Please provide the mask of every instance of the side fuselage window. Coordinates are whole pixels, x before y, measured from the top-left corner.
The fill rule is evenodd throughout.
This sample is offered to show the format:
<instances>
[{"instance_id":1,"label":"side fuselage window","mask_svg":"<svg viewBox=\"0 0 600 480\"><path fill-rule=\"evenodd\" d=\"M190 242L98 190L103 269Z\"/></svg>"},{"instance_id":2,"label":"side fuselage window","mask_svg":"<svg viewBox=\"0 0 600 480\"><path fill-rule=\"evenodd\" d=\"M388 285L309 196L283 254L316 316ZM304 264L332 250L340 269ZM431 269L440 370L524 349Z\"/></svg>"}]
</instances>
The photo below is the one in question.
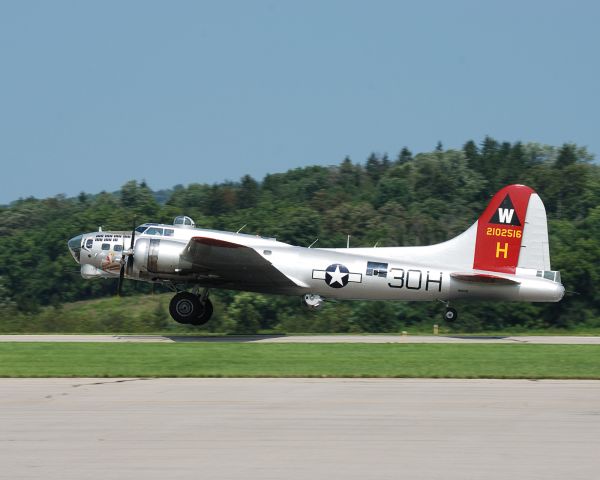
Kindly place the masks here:
<instances>
[{"instance_id":1,"label":"side fuselage window","mask_svg":"<svg viewBox=\"0 0 600 480\"><path fill-rule=\"evenodd\" d=\"M104 251L106 251L110 249L110 244L108 243L103 243L101 249Z\"/></svg>"}]
</instances>

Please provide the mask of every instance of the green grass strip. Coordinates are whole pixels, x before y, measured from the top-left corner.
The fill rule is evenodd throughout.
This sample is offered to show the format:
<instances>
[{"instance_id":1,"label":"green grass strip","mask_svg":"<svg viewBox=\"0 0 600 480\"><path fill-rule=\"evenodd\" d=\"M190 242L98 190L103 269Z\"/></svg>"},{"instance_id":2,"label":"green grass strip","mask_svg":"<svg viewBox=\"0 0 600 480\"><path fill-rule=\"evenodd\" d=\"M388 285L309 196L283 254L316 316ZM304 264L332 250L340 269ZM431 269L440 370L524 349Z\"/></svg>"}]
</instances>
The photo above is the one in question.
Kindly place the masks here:
<instances>
[{"instance_id":1,"label":"green grass strip","mask_svg":"<svg viewBox=\"0 0 600 480\"><path fill-rule=\"evenodd\" d=\"M492 345L413 344L409 345L389 344L247 344L243 343L119 344L97 343L1 343L0 348L0 377L356 377L495 378L556 379L600 379L600 347L593 345Z\"/></svg>"}]
</instances>

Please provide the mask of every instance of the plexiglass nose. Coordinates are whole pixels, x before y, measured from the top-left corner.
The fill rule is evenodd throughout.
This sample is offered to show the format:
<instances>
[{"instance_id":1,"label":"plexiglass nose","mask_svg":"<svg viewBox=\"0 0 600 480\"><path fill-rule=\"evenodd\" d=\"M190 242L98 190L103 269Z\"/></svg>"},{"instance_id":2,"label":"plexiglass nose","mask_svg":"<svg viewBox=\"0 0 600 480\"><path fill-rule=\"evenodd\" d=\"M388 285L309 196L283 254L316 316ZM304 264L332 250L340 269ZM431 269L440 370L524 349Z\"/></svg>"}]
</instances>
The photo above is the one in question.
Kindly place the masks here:
<instances>
[{"instance_id":1,"label":"plexiglass nose","mask_svg":"<svg viewBox=\"0 0 600 480\"><path fill-rule=\"evenodd\" d=\"M74 237L68 241L68 247L73 257L77 263L80 263L80 259L81 245L83 235L79 235L75 237Z\"/></svg>"}]
</instances>

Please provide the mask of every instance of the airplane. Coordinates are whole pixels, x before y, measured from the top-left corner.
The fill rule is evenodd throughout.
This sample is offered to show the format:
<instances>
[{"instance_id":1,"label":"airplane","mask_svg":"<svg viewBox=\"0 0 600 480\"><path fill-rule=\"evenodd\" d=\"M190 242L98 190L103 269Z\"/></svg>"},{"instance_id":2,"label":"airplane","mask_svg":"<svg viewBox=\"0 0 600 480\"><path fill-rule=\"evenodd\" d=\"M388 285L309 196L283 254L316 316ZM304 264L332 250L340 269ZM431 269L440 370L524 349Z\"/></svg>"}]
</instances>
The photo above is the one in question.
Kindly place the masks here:
<instances>
[{"instance_id":1,"label":"airplane","mask_svg":"<svg viewBox=\"0 0 600 480\"><path fill-rule=\"evenodd\" d=\"M559 302L565 293L559 271L551 271L546 213L542 200L534 190L524 185L508 185L496 193L479 219L463 233L445 242L428 246L356 248L317 248L295 246L266 237L198 228L188 216L176 216L173 225L145 223L131 231L100 231L78 235L68 241L68 247L84 278L119 278L118 289L120 295L124 278L163 284L175 292L169 304L169 311L173 319L182 324L203 325L211 318L213 308L208 291L216 288L286 295L299 295L307 308L319 309L325 300L369 300L440 301L445 304L443 319L449 322L457 320L457 311L449 305L456 300L474 300Z\"/></svg>"}]
</instances>

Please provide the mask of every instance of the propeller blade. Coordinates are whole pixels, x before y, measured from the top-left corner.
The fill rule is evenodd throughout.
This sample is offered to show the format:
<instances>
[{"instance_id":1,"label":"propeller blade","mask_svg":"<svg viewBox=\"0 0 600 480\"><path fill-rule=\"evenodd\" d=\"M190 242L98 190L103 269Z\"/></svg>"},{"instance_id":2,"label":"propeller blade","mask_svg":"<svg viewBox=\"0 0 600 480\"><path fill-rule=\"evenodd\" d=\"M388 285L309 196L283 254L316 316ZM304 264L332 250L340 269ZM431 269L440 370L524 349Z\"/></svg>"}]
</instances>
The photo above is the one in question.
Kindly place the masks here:
<instances>
[{"instance_id":1,"label":"propeller blade","mask_svg":"<svg viewBox=\"0 0 600 480\"><path fill-rule=\"evenodd\" d=\"M125 261L125 240L123 237L122 241L121 262L120 260L121 265L120 270L118 283L117 290L117 294L120 298L122 295L122 289L125 271L126 262Z\"/></svg>"},{"instance_id":2,"label":"propeller blade","mask_svg":"<svg viewBox=\"0 0 600 480\"><path fill-rule=\"evenodd\" d=\"M136 224L136 220L134 216L133 223L133 225L131 238L130 247L130 254L128 255L127 262L127 271L130 272L133 266L133 251L135 243Z\"/></svg>"},{"instance_id":3,"label":"propeller blade","mask_svg":"<svg viewBox=\"0 0 600 480\"><path fill-rule=\"evenodd\" d=\"M135 240L136 226L136 218L134 217L133 219L132 234L131 240L130 249L133 249Z\"/></svg>"},{"instance_id":4,"label":"propeller blade","mask_svg":"<svg viewBox=\"0 0 600 480\"><path fill-rule=\"evenodd\" d=\"M120 298L122 295L122 289L125 271L125 263L122 263L120 270L118 285L117 293Z\"/></svg>"},{"instance_id":5,"label":"propeller blade","mask_svg":"<svg viewBox=\"0 0 600 480\"><path fill-rule=\"evenodd\" d=\"M134 217L133 221L133 225L131 237L130 247L128 251L125 250L125 240L123 236L122 249L121 264L119 276L118 287L118 297L122 296L122 289L126 270L129 274L131 272L133 265L133 252L135 241L136 224L136 220Z\"/></svg>"}]
</instances>

